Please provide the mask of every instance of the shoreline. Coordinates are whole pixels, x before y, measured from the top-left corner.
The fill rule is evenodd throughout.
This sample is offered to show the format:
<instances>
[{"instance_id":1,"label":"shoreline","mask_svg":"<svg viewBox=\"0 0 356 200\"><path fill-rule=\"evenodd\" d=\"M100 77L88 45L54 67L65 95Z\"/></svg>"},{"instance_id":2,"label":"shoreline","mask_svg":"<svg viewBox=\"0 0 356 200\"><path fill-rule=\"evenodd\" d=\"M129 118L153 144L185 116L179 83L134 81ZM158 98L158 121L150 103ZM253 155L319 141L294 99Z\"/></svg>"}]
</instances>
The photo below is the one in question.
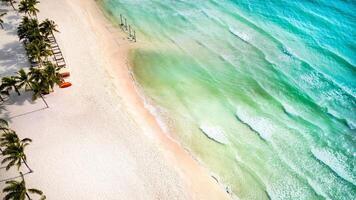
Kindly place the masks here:
<instances>
[{"instance_id":1,"label":"shoreline","mask_svg":"<svg viewBox=\"0 0 356 200\"><path fill-rule=\"evenodd\" d=\"M200 189L198 185L204 185L204 181L206 181L206 187L215 186L219 186L214 189L212 194L202 194L193 199L213 199L225 197L226 199L230 198L224 190L222 182L217 181L216 175L213 175L208 168L203 165L199 159L194 157L191 152L183 147L181 144L164 131L157 120L156 116L146 107L151 106L156 107L153 102L146 97L141 87L135 78L133 72L131 64L130 66L129 53L130 51L140 47L139 40L135 43L131 43L130 47L125 50L126 64L125 62L126 68L127 79L129 79L125 85L123 94L131 94L126 100L127 106L132 106L130 110L136 115L135 119L141 118L141 124L146 124L146 127L152 129L150 134L153 134L158 137L158 144L164 146L164 148L170 152L165 151L166 156L172 160L176 164L181 165L182 161L184 166L180 166L183 171L183 175L187 180L193 178L197 174L205 176L201 183L193 186ZM124 34L120 27L115 24L114 20L107 19L111 16L101 6L102 2L100 1L95 3L101 13L97 13L104 16L103 23L107 21L120 31L120 35ZM117 67L111 67L111 70L116 71L115 75L119 75L125 74L125 69L118 71ZM116 59L114 58L110 63L115 63ZM193 193L199 193L195 191L195 189L193 189ZM220 194L215 196L214 193Z\"/></svg>"},{"instance_id":2,"label":"shoreline","mask_svg":"<svg viewBox=\"0 0 356 200\"><path fill-rule=\"evenodd\" d=\"M69 81L74 85L67 89L56 88L55 92L44 97L51 107L43 110L41 101L33 102L24 95L17 97L13 96L14 105L8 106L3 116L17 116L11 119L11 125L21 137L30 137L34 142L28 150L28 162L35 172L24 177L30 186L41 188L49 199L168 199L230 199L222 187L213 179L209 171L194 159L192 155L161 130L154 116L145 108L144 101L138 93L129 65L129 52L140 45L126 41L126 37L118 27L111 23L96 0L65 0L60 4L54 0L39 3L39 19L50 18L58 24L61 32L55 35L67 63L67 67L71 74ZM9 30L13 41L0 40L0 46L10 43L18 44L16 33ZM7 178L0 168L0 178ZM16 24L12 20L11 25Z\"/></svg>"}]
</instances>

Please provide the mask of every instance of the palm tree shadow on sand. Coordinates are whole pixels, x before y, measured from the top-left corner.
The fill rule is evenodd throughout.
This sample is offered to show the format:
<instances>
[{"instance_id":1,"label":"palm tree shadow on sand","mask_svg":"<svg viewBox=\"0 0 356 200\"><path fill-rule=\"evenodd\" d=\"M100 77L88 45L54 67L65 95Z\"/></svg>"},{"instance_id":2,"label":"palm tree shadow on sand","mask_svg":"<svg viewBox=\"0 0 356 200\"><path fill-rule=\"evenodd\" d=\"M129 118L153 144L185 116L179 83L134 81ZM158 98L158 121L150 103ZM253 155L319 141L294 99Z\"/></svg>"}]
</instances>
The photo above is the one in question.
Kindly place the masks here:
<instances>
[{"instance_id":1,"label":"palm tree shadow on sand","mask_svg":"<svg viewBox=\"0 0 356 200\"><path fill-rule=\"evenodd\" d=\"M3 24L4 29L1 29L8 35L17 36L17 27L19 22L21 18L21 16L16 13L17 14L8 14L9 12L9 10L0 9L0 13L8 13L5 16L5 22Z\"/></svg>"},{"instance_id":2,"label":"palm tree shadow on sand","mask_svg":"<svg viewBox=\"0 0 356 200\"><path fill-rule=\"evenodd\" d=\"M33 93L32 91L28 91L20 90L21 94L20 96L13 92L10 95L4 102L1 102L0 109L0 114L1 118L11 122L12 119L23 116L41 111L47 109L46 105L41 101L35 101L32 99ZM15 106L22 109L18 110L14 111L15 110L10 107ZM26 104L28 106L20 106Z\"/></svg>"},{"instance_id":3,"label":"palm tree shadow on sand","mask_svg":"<svg viewBox=\"0 0 356 200\"><path fill-rule=\"evenodd\" d=\"M22 68L30 65L26 56L26 54L23 46L20 42L16 41L5 44L0 50L0 63L1 67L0 72L1 76L4 76L13 75L19 70Z\"/></svg>"}]
</instances>

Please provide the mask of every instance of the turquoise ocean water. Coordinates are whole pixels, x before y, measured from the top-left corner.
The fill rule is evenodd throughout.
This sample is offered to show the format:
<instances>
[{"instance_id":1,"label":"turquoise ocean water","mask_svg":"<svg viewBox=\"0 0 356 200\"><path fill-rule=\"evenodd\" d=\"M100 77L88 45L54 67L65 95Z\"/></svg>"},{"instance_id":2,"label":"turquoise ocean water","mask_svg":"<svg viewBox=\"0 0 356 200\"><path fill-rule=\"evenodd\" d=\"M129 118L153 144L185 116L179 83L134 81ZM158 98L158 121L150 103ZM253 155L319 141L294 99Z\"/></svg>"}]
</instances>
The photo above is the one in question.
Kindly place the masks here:
<instances>
[{"instance_id":1,"label":"turquoise ocean water","mask_svg":"<svg viewBox=\"0 0 356 200\"><path fill-rule=\"evenodd\" d=\"M103 0L103 7L118 22L122 13L138 32L137 37L143 47L135 50L130 54L134 74L145 95L156 107L150 111L155 112L162 126L168 128L170 136L177 140L205 165L220 181L232 191L235 199L356 199L356 30L356 1L306 0L295 1L285 0Z\"/></svg>"}]
</instances>

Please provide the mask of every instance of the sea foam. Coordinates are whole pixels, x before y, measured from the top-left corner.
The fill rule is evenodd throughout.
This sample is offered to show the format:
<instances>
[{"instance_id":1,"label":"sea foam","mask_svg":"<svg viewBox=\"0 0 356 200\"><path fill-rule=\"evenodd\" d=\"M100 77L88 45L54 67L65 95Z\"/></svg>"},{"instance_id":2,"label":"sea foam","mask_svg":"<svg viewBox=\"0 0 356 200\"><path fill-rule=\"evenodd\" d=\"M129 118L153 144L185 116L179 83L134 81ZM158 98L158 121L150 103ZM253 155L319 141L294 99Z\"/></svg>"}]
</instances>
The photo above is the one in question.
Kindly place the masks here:
<instances>
[{"instance_id":1,"label":"sea foam","mask_svg":"<svg viewBox=\"0 0 356 200\"><path fill-rule=\"evenodd\" d=\"M332 169L338 176L351 183L354 184L356 183L355 170L356 169L351 169L347 168L347 166L345 162L345 158L340 154L336 153L332 153L331 151L324 149L323 149L316 148L311 150L312 153L314 157Z\"/></svg>"},{"instance_id":2,"label":"sea foam","mask_svg":"<svg viewBox=\"0 0 356 200\"><path fill-rule=\"evenodd\" d=\"M222 144L228 144L228 140L224 132L220 127L204 125L201 125L200 128L201 131L210 139Z\"/></svg>"},{"instance_id":3,"label":"sea foam","mask_svg":"<svg viewBox=\"0 0 356 200\"><path fill-rule=\"evenodd\" d=\"M231 33L245 42L249 43L250 37L247 33L242 32L238 31L231 27L229 27L229 29L230 33Z\"/></svg>"},{"instance_id":4,"label":"sea foam","mask_svg":"<svg viewBox=\"0 0 356 200\"><path fill-rule=\"evenodd\" d=\"M241 109L237 109L236 116L236 117L239 121L247 126L253 131L258 134L258 136L262 139L266 141L269 141L272 137L273 133L275 130L275 128L272 122L268 119L263 117L255 116L252 115L247 112L246 112Z\"/></svg>"}]
</instances>

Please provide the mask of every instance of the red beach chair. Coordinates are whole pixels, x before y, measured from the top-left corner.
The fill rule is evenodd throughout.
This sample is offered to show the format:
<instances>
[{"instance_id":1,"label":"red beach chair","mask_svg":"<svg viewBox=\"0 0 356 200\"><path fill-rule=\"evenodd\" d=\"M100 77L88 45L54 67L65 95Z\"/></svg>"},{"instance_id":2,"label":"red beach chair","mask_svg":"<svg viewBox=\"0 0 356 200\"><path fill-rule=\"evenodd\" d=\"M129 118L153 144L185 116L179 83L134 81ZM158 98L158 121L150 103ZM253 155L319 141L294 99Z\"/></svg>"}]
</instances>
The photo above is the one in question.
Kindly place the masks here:
<instances>
[{"instance_id":1,"label":"red beach chair","mask_svg":"<svg viewBox=\"0 0 356 200\"><path fill-rule=\"evenodd\" d=\"M64 82L60 84L60 88L66 88L71 86L73 85L69 82Z\"/></svg>"},{"instance_id":2,"label":"red beach chair","mask_svg":"<svg viewBox=\"0 0 356 200\"><path fill-rule=\"evenodd\" d=\"M70 72L61 72L60 75L62 78L66 78L70 76Z\"/></svg>"}]
</instances>

